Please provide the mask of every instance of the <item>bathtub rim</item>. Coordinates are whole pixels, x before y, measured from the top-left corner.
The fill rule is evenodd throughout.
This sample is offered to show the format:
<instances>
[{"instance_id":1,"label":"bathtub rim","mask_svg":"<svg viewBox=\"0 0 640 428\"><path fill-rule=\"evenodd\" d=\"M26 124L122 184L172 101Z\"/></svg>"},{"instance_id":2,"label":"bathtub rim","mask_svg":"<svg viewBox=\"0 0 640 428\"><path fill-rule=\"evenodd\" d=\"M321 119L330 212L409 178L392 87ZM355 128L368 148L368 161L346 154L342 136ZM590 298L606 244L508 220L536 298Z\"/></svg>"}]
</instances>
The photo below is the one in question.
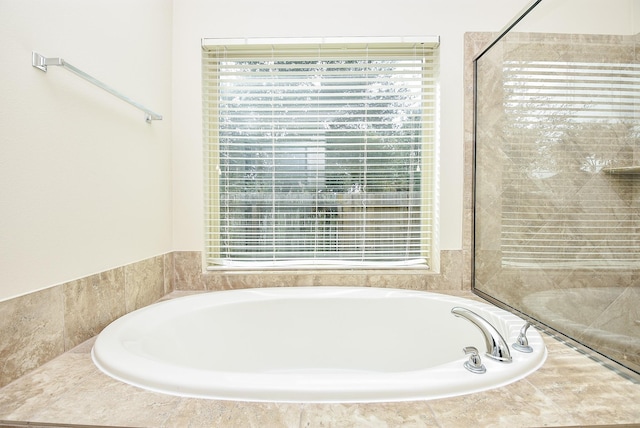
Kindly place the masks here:
<instances>
[{"instance_id":1,"label":"bathtub rim","mask_svg":"<svg viewBox=\"0 0 640 428\"><path fill-rule=\"evenodd\" d=\"M529 340L534 349L534 358L529 354L523 354L513 350L514 364L501 363L483 357L483 362L492 376L478 375L464 370L462 366L467 357L461 352L460 358L425 370L386 373L378 372L341 372L325 373L310 380L307 374L291 373L247 373L210 371L204 376L201 370L184 367L177 371L172 370L167 374L167 365L157 361L150 361L134 355L135 369L116 358L117 364L105 363L104 352L107 345L115 345L111 342L102 345L100 334L91 350L92 361L102 372L115 379L134 386L161 393L185 397L241 401L311 403L348 403L410 401L451 397L485 391L509 384L528 376L543 365L547 357L547 350L540 333L530 328ZM335 296L354 298L369 297L374 293L376 298L415 297L434 299L446 302L452 306L463 306L480 313L486 317L499 317L505 324L496 327L504 336L510 347L524 321L519 317L495 306L463 297L425 291L368 287L313 286L309 287L275 287L227 290L199 293L158 302L123 316L109 325L104 331L120 327L130 320L167 305L186 304L203 300L203 295L214 299L222 296L230 298L259 295L263 298L282 298L283 294L292 298L310 296L328 292ZM138 373L146 371L165 373L163 380L153 382ZM426 381L439 383L439 390L425 392ZM212 391L211 384L224 379L224 387ZM524 363L524 368L514 375L514 367ZM188 378L188 388L179 386ZM336 386L341 390L339 397L335 397ZM503 331L506 325L508 332Z\"/></svg>"}]
</instances>

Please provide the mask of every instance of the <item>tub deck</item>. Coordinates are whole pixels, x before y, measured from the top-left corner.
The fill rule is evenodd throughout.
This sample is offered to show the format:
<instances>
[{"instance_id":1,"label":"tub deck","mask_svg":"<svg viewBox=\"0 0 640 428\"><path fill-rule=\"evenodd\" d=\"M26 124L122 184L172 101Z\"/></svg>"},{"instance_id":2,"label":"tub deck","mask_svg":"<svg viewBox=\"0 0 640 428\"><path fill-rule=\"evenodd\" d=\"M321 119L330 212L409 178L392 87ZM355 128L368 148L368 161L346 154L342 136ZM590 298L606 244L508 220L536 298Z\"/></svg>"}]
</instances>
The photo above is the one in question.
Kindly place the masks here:
<instances>
[{"instance_id":1,"label":"tub deck","mask_svg":"<svg viewBox=\"0 0 640 428\"><path fill-rule=\"evenodd\" d=\"M182 398L145 391L114 380L103 374L92 364L90 352L94 339L88 341L8 385L0 390L0 427L6 421L25 421L43 423L149 427L202 427L206 426L247 427L390 426L427 427L505 426L524 427L624 424L640 423L640 384L628 380L562 343L542 334L550 354L544 366L524 379L501 388L471 395L428 401L362 404L309 404L255 403ZM463 297L476 298L470 293L457 293Z\"/></svg>"}]
</instances>

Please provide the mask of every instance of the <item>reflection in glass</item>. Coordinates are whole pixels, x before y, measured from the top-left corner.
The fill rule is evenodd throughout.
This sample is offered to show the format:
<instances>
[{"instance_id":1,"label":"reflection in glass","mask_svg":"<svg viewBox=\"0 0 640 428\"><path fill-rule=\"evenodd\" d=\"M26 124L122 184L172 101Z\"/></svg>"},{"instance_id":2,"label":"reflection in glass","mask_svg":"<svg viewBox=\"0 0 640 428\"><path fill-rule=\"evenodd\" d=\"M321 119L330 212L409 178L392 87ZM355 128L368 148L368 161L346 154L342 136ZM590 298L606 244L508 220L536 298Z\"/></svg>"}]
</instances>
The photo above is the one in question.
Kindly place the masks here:
<instances>
[{"instance_id":1,"label":"reflection in glass","mask_svg":"<svg viewBox=\"0 0 640 428\"><path fill-rule=\"evenodd\" d=\"M640 373L640 194L638 190L640 157L638 106L640 102L640 61L635 57L640 34L632 19L640 9L640 0L615 3L604 1L558 1L542 0L528 15L476 59L476 86L474 287L476 291L524 313L635 371Z\"/></svg>"}]
</instances>

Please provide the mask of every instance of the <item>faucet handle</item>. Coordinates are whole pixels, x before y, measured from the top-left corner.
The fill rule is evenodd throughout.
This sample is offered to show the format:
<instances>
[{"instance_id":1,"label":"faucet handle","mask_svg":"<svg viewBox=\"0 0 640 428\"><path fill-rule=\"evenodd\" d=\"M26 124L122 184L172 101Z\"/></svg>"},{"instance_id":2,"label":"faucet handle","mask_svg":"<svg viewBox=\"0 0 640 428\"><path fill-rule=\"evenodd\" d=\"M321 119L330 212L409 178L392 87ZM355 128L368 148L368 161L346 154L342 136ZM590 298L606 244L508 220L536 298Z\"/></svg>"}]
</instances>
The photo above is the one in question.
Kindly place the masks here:
<instances>
[{"instance_id":1,"label":"faucet handle","mask_svg":"<svg viewBox=\"0 0 640 428\"><path fill-rule=\"evenodd\" d=\"M479 354L478 349L472 346L467 347L463 348L464 354L470 354L469 360L464 363L464 367L468 370L473 373L481 374L486 372L486 367L482 364L480 355Z\"/></svg>"},{"instance_id":2,"label":"faucet handle","mask_svg":"<svg viewBox=\"0 0 640 428\"><path fill-rule=\"evenodd\" d=\"M528 340L526 336L526 332L528 328L533 324L527 321L521 329L515 343L512 344L512 346L515 350L526 353L530 353L533 352L533 348L528 344Z\"/></svg>"}]
</instances>

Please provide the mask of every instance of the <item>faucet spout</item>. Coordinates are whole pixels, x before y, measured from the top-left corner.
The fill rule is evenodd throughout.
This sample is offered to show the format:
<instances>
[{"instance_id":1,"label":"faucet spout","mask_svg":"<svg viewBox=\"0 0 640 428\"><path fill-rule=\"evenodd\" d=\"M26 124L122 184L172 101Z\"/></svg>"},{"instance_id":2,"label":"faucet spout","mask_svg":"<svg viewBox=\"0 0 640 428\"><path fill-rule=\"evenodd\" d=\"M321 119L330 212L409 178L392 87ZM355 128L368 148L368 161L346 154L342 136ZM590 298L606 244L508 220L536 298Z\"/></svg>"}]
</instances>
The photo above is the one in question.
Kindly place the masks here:
<instances>
[{"instance_id":1,"label":"faucet spout","mask_svg":"<svg viewBox=\"0 0 640 428\"><path fill-rule=\"evenodd\" d=\"M486 356L495 360L503 362L511 362L512 358L510 354L509 348L506 342L500 333L486 320L479 315L472 311L461 307L454 307L450 312L456 316L461 317L466 319L480 329L484 337L487 351Z\"/></svg>"}]
</instances>

